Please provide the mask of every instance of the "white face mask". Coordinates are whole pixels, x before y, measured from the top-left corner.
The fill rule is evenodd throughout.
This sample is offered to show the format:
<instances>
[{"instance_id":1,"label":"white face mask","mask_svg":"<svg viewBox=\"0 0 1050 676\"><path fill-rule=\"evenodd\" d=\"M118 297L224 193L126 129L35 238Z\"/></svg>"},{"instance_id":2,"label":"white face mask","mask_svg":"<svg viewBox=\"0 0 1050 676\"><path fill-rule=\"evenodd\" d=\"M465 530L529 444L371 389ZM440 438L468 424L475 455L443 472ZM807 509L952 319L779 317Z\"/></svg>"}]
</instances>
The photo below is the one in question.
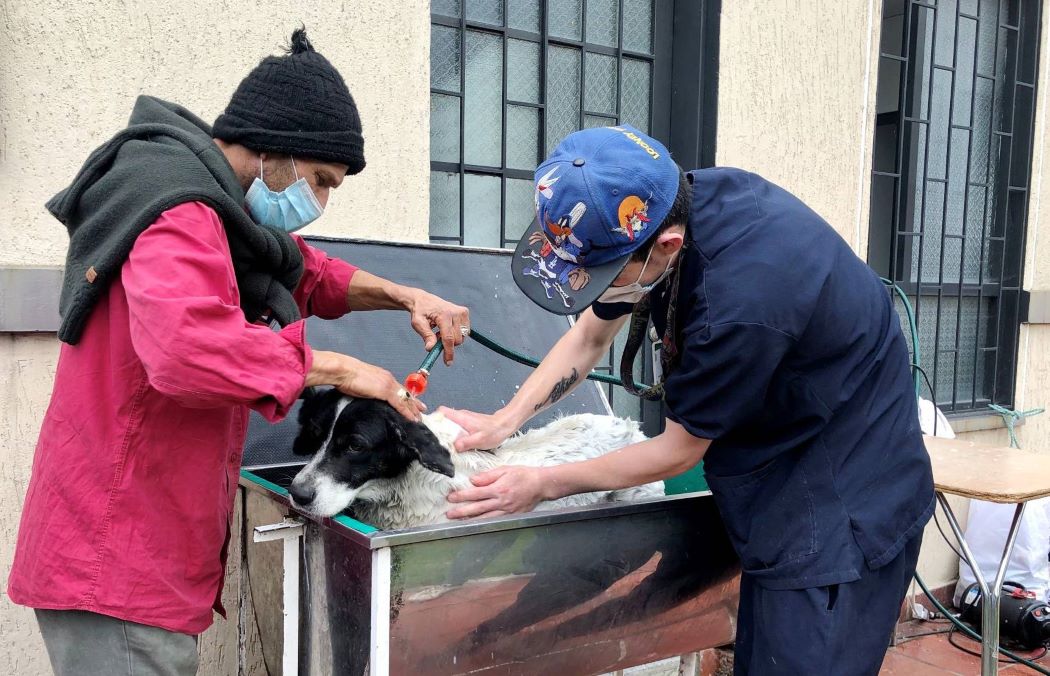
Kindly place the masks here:
<instances>
[{"instance_id":1,"label":"white face mask","mask_svg":"<svg viewBox=\"0 0 1050 676\"><path fill-rule=\"evenodd\" d=\"M629 303L634 304L639 301L672 272L672 258L669 258L666 268L658 278L648 285L644 286L640 283L653 251L651 247L649 253L637 279L632 283L621 286L610 286L596 301L603 303Z\"/></svg>"}]
</instances>

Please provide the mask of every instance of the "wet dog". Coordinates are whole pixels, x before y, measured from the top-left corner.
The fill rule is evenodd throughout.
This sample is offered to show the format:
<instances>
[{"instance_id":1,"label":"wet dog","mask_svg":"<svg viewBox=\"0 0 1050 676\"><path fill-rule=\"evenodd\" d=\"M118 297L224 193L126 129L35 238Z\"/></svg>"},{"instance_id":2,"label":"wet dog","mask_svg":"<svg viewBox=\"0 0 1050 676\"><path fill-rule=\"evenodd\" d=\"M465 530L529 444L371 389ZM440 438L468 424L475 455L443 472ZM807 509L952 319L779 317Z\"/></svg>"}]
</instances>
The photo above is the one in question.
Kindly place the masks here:
<instances>
[{"instance_id":1,"label":"wet dog","mask_svg":"<svg viewBox=\"0 0 1050 676\"><path fill-rule=\"evenodd\" d=\"M356 517L381 529L398 529L448 521L444 514L450 507L445 497L452 491L470 486L470 476L503 465L549 466L593 458L646 439L635 422L610 416L583 414L562 417L543 427L513 436L491 452L480 451L456 452L452 444L462 429L439 413L425 415L421 423L409 421L383 401L348 398L334 389L308 395L299 413L300 431L293 448L295 454L313 457L295 477L289 490L295 506L320 516L332 516L351 506ZM662 481L622 490L587 493L539 504L540 510L607 502L661 497L664 493Z\"/></svg>"}]
</instances>

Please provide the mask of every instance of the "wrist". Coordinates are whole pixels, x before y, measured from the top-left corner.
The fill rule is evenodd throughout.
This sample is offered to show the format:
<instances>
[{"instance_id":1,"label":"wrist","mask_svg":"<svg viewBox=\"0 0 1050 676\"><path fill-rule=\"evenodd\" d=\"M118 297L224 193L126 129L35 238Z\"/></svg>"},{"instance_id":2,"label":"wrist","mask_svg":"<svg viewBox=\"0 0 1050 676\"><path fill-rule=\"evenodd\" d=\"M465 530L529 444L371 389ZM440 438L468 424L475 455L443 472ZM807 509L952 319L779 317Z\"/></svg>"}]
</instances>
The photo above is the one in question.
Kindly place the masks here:
<instances>
[{"instance_id":1,"label":"wrist","mask_svg":"<svg viewBox=\"0 0 1050 676\"><path fill-rule=\"evenodd\" d=\"M500 431L507 437L512 435L519 430L524 423L528 420L528 417L523 417L511 407L512 402L503 408L493 413L493 417Z\"/></svg>"},{"instance_id":2,"label":"wrist","mask_svg":"<svg viewBox=\"0 0 1050 676\"><path fill-rule=\"evenodd\" d=\"M398 285L394 285L394 287L391 291L392 298L396 305L408 312L413 312L418 299L422 291L415 288Z\"/></svg>"},{"instance_id":3,"label":"wrist","mask_svg":"<svg viewBox=\"0 0 1050 676\"><path fill-rule=\"evenodd\" d=\"M550 501L557 500L568 495L562 490L562 483L559 478L556 465L552 467L542 467L536 468L540 486L540 497L542 501Z\"/></svg>"},{"instance_id":4,"label":"wrist","mask_svg":"<svg viewBox=\"0 0 1050 676\"><path fill-rule=\"evenodd\" d=\"M518 400L522 398L516 396L506 405L494 414L501 425L508 429L510 433L518 430L531 418L534 412L527 409L527 405L523 405Z\"/></svg>"},{"instance_id":5,"label":"wrist","mask_svg":"<svg viewBox=\"0 0 1050 676\"><path fill-rule=\"evenodd\" d=\"M305 387L337 384L342 376L347 371L346 357L335 352L314 350L310 369L305 380Z\"/></svg>"}]
</instances>

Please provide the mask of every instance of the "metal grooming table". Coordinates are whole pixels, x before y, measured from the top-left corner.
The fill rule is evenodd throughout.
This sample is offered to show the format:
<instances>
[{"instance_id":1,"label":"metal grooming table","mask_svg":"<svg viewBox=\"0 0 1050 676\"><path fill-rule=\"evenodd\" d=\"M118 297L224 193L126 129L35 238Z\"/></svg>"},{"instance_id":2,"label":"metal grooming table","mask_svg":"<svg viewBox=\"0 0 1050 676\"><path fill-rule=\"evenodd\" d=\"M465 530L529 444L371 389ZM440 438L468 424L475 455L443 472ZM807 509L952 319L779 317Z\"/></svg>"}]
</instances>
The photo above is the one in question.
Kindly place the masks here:
<instances>
[{"instance_id":1,"label":"metal grooming table","mask_svg":"<svg viewBox=\"0 0 1050 676\"><path fill-rule=\"evenodd\" d=\"M249 586L256 605L263 645L283 656L285 674L599 674L730 643L734 637L739 565L709 492L691 493L638 503L621 503L382 532L344 513L332 519L315 518L289 507L286 488L304 461L289 452L296 430L295 413L274 427L252 416L240 484L246 489L245 524L257 541L284 540L284 549L259 544L248 548ZM544 355L569 326L567 319L546 313L523 299L509 275L509 252L312 238L313 245L395 281L421 287L472 308L472 323L500 342L535 355ZM309 319L306 337L314 348L340 350L389 369L399 378L417 368L424 351L403 313L373 312L329 322ZM426 399L431 408L441 404L490 412L509 399L530 371L468 341L457 352L453 368L435 368ZM610 411L600 387L587 382L532 424L540 425L561 413Z\"/></svg>"},{"instance_id":2,"label":"metal grooming table","mask_svg":"<svg viewBox=\"0 0 1050 676\"><path fill-rule=\"evenodd\" d=\"M982 446L962 440L926 437L925 444L931 458L937 496L965 558L973 572L982 594L982 676L998 674L999 606L1002 585L1027 501L1050 496L1050 454L1020 450L1015 448ZM963 532L944 494L950 494L999 503L1017 504L1008 533L1001 561L994 580L990 582L985 579L964 537Z\"/></svg>"}]
</instances>

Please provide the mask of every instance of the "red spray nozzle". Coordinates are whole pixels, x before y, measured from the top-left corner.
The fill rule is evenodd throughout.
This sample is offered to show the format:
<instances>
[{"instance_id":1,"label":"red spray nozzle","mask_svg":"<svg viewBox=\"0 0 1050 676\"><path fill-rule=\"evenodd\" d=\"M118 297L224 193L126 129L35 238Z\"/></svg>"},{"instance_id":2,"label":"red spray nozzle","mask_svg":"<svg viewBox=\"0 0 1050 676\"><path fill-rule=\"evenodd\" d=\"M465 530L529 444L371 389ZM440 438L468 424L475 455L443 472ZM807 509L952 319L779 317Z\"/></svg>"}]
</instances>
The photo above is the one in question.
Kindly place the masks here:
<instances>
[{"instance_id":1,"label":"red spray nozzle","mask_svg":"<svg viewBox=\"0 0 1050 676\"><path fill-rule=\"evenodd\" d=\"M406 377L404 384L405 389L414 397L418 397L424 393L427 387L429 375L429 370L434 364L443 351L444 347L442 342L438 341L435 346L431 348L419 369Z\"/></svg>"},{"instance_id":2,"label":"red spray nozzle","mask_svg":"<svg viewBox=\"0 0 1050 676\"><path fill-rule=\"evenodd\" d=\"M405 389L414 397L420 397L426 390L428 382L428 372L421 370L408 375L405 380L404 385Z\"/></svg>"}]
</instances>

